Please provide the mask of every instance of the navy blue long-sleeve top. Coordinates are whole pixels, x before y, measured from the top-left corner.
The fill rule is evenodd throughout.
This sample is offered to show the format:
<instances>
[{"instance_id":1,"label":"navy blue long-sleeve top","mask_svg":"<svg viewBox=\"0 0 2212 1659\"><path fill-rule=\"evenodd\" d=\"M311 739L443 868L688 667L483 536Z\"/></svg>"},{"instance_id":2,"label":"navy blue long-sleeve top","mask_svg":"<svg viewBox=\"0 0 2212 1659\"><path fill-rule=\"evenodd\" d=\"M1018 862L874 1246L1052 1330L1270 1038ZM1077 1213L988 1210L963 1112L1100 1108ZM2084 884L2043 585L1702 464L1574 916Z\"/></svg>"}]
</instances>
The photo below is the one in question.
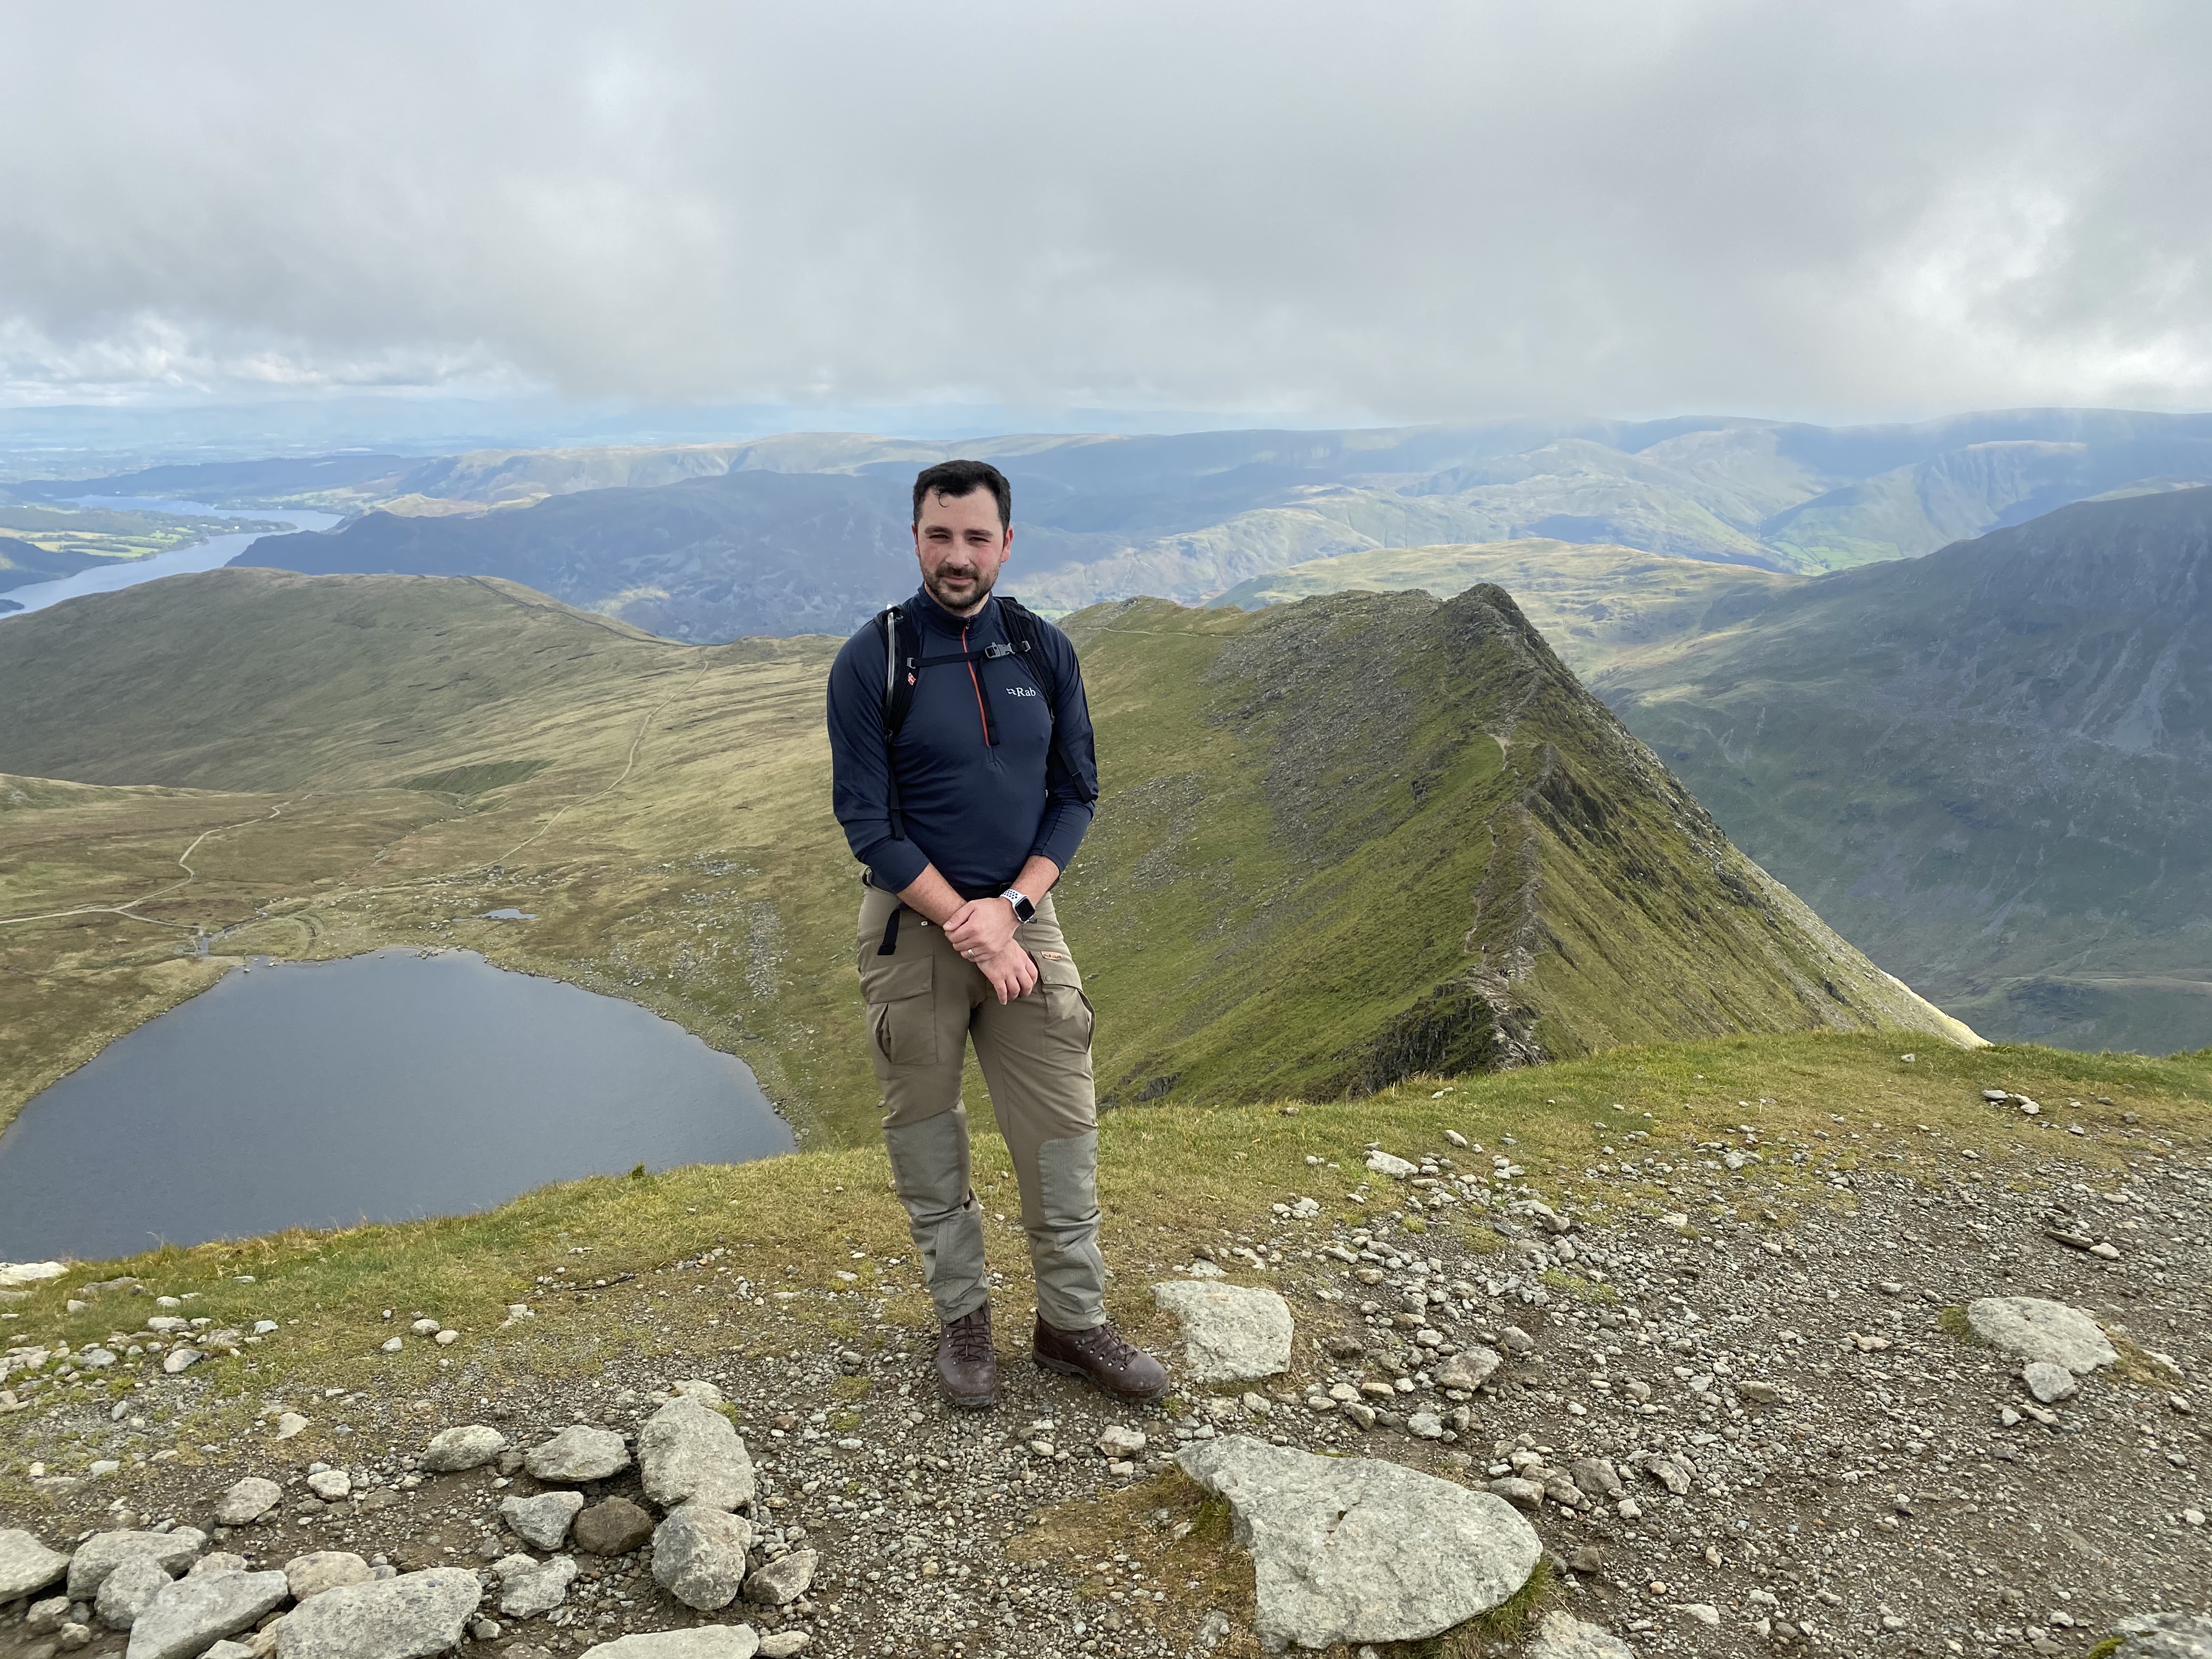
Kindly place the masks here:
<instances>
[{"instance_id":1,"label":"navy blue long-sleeve top","mask_svg":"<svg viewBox=\"0 0 2212 1659\"><path fill-rule=\"evenodd\" d=\"M997 891L1013 882L1027 857L1041 854L1065 872L1091 823L1097 791L1093 732L1075 649L1061 631L1040 618L1037 646L1056 672L1059 753L1054 753L1054 717L1040 682L1018 655L928 667L917 673L911 707L892 745L906 840L892 837L883 715L886 647L872 622L848 640L831 669L827 697L835 811L855 857L869 867L878 887L900 892L932 864L964 897ZM901 605L919 631L922 659L1010 643L995 597L972 619L952 617L922 591Z\"/></svg>"}]
</instances>

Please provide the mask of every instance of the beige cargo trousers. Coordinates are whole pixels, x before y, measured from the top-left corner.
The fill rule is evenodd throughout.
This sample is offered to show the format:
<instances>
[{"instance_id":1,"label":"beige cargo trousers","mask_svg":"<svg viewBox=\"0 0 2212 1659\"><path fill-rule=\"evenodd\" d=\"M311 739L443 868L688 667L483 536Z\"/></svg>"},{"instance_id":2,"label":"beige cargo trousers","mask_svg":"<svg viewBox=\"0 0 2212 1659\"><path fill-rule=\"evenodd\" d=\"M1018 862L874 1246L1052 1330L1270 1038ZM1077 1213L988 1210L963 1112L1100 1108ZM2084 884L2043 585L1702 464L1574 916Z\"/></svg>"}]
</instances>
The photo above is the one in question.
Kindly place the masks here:
<instances>
[{"instance_id":1,"label":"beige cargo trousers","mask_svg":"<svg viewBox=\"0 0 2212 1659\"><path fill-rule=\"evenodd\" d=\"M1105 1322L1096 1183L1096 1105L1091 1050L1094 1017L1048 896L1014 936L1038 963L1039 981L1030 994L1001 1006L987 976L947 941L942 931L889 893L866 888L859 916L859 967L871 1055L883 1093L883 1126L893 1176L937 1313L947 1323L981 1308L988 1296L981 1211L972 1190L967 1114L961 1091L966 1048L971 1039L1017 1176L1040 1316L1061 1331L1087 1330ZM880 954L893 912L900 912L893 954Z\"/></svg>"}]
</instances>

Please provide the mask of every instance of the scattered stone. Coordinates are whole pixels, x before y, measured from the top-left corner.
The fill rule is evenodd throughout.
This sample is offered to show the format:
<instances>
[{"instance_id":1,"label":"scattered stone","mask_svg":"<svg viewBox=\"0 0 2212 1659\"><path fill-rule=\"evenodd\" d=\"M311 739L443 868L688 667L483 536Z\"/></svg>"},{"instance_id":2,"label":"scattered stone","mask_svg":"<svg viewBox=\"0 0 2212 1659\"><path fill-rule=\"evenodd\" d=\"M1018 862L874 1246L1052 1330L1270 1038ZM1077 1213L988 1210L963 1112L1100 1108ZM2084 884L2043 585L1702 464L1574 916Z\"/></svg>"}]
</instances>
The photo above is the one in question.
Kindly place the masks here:
<instances>
[{"instance_id":1,"label":"scattered stone","mask_svg":"<svg viewBox=\"0 0 2212 1659\"><path fill-rule=\"evenodd\" d=\"M1409 1415L1407 1421L1407 1431L1416 1437L1434 1440L1441 1439L1444 1431L1443 1421L1436 1413L1428 1411L1416 1411Z\"/></svg>"},{"instance_id":2,"label":"scattered stone","mask_svg":"<svg viewBox=\"0 0 2212 1659\"><path fill-rule=\"evenodd\" d=\"M503 1583L499 1610L509 1618L526 1619L546 1613L566 1601L568 1588L580 1571L574 1559L562 1554L541 1564L525 1556L510 1557L497 1565Z\"/></svg>"},{"instance_id":3,"label":"scattered stone","mask_svg":"<svg viewBox=\"0 0 2212 1659\"><path fill-rule=\"evenodd\" d=\"M431 1438L420 1458L421 1468L428 1473L457 1473L470 1470L494 1462L508 1445L507 1438L499 1430L483 1425L465 1425L447 1428Z\"/></svg>"},{"instance_id":4,"label":"scattered stone","mask_svg":"<svg viewBox=\"0 0 2212 1659\"><path fill-rule=\"evenodd\" d=\"M571 1491L554 1491L530 1498L507 1497L501 1504L501 1513L514 1533L536 1547L549 1551L560 1549L567 1537L571 1525L585 1503L580 1494Z\"/></svg>"},{"instance_id":5,"label":"scattered stone","mask_svg":"<svg viewBox=\"0 0 2212 1659\"><path fill-rule=\"evenodd\" d=\"M2039 1360L2031 1362L2023 1368L2022 1377L2030 1393L2038 1402L2048 1405L2073 1397L2079 1392L2079 1385L2073 1372L2063 1365Z\"/></svg>"},{"instance_id":6,"label":"scattered stone","mask_svg":"<svg viewBox=\"0 0 2212 1659\"><path fill-rule=\"evenodd\" d=\"M666 1510L690 1502L731 1511L753 1500L757 1480L747 1449L727 1417L693 1395L681 1395L655 1413L638 1433L637 1458L647 1496Z\"/></svg>"},{"instance_id":7,"label":"scattered stone","mask_svg":"<svg viewBox=\"0 0 2212 1659\"><path fill-rule=\"evenodd\" d=\"M1722 1620L1717 1607L1710 1603L1680 1603L1674 1605L1674 1610L1688 1616L1701 1624L1717 1628Z\"/></svg>"},{"instance_id":8,"label":"scattered stone","mask_svg":"<svg viewBox=\"0 0 2212 1659\"><path fill-rule=\"evenodd\" d=\"M1525 1649L1526 1659L1636 1659L1635 1650L1597 1625L1583 1621L1565 1612L1556 1610L1546 1613L1534 1636Z\"/></svg>"},{"instance_id":9,"label":"scattered stone","mask_svg":"<svg viewBox=\"0 0 2212 1659\"><path fill-rule=\"evenodd\" d=\"M216 1525L234 1528L250 1524L276 1507L282 1501L282 1488L276 1481L259 1476L247 1476L233 1486L218 1502L212 1516Z\"/></svg>"},{"instance_id":10,"label":"scattered stone","mask_svg":"<svg viewBox=\"0 0 2212 1659\"><path fill-rule=\"evenodd\" d=\"M163 1357L162 1370L166 1374L173 1376L179 1374L206 1358L204 1352L187 1346L172 1349Z\"/></svg>"},{"instance_id":11,"label":"scattered stone","mask_svg":"<svg viewBox=\"0 0 2212 1659\"><path fill-rule=\"evenodd\" d=\"M338 1502L349 1496L352 1487L351 1477L346 1470L341 1468L319 1471L307 1476L307 1486L316 1497L328 1502Z\"/></svg>"},{"instance_id":12,"label":"scattered stone","mask_svg":"<svg viewBox=\"0 0 2212 1659\"><path fill-rule=\"evenodd\" d=\"M247 1571L250 1564L246 1557L229 1552L214 1551L203 1555L191 1565L185 1576L199 1576L212 1572Z\"/></svg>"},{"instance_id":13,"label":"scattered stone","mask_svg":"<svg viewBox=\"0 0 2212 1659\"><path fill-rule=\"evenodd\" d=\"M171 1572L151 1555L142 1554L129 1557L118 1564L103 1579L94 1601L100 1620L112 1629L130 1630L138 1616L171 1582Z\"/></svg>"},{"instance_id":14,"label":"scattered stone","mask_svg":"<svg viewBox=\"0 0 2212 1659\"><path fill-rule=\"evenodd\" d=\"M1287 1304L1274 1291L1223 1284L1170 1281L1152 1285L1155 1303L1175 1316L1182 1328L1184 1368L1199 1382L1246 1381L1278 1374L1290 1368L1293 1322Z\"/></svg>"},{"instance_id":15,"label":"scattered stone","mask_svg":"<svg viewBox=\"0 0 2212 1659\"><path fill-rule=\"evenodd\" d=\"M129 1646L129 1659L197 1659L217 1639L233 1636L252 1626L288 1599L285 1575L277 1571L214 1573L177 1579L163 1587L137 1615Z\"/></svg>"},{"instance_id":16,"label":"scattered stone","mask_svg":"<svg viewBox=\"0 0 2212 1659\"><path fill-rule=\"evenodd\" d=\"M26 1614L26 1628L31 1635L50 1634L68 1620L70 1604L66 1595L59 1595L33 1603Z\"/></svg>"},{"instance_id":17,"label":"scattered stone","mask_svg":"<svg viewBox=\"0 0 2212 1659\"><path fill-rule=\"evenodd\" d=\"M746 1579L746 1553L752 1543L751 1528L743 1518L699 1504L686 1504L672 1512L653 1532L653 1576L657 1582L685 1604L702 1612L718 1611L737 1598Z\"/></svg>"},{"instance_id":18,"label":"scattered stone","mask_svg":"<svg viewBox=\"0 0 2212 1659\"><path fill-rule=\"evenodd\" d=\"M1238 1435L1197 1443L1180 1453L1177 1464L1198 1484L1231 1503L1235 1543L1255 1558L1258 1632L1263 1644L1294 1643L1313 1649L1344 1643L1423 1640L1504 1602L1526 1582L1543 1553L1534 1531L1504 1501L1395 1464L1363 1458L1325 1458Z\"/></svg>"},{"instance_id":19,"label":"scattered stone","mask_svg":"<svg viewBox=\"0 0 2212 1659\"><path fill-rule=\"evenodd\" d=\"M151 1556L172 1576L187 1567L206 1541L204 1534L191 1528L179 1528L169 1532L118 1530L98 1534L80 1546L69 1563L67 1589L72 1601L91 1601L106 1577L125 1559L134 1556Z\"/></svg>"},{"instance_id":20,"label":"scattered stone","mask_svg":"<svg viewBox=\"0 0 2212 1659\"><path fill-rule=\"evenodd\" d=\"M20 1528L0 1529L0 1603L27 1596L62 1579L70 1569L70 1556L48 1549L35 1535Z\"/></svg>"},{"instance_id":21,"label":"scattered stone","mask_svg":"<svg viewBox=\"0 0 2212 1659\"><path fill-rule=\"evenodd\" d=\"M581 1659L752 1659L767 1650L751 1625L737 1624L629 1635L586 1650ZM798 1646L779 1649L784 1656L798 1652ZM508 1650L508 1659L514 1659L514 1650Z\"/></svg>"},{"instance_id":22,"label":"scattered stone","mask_svg":"<svg viewBox=\"0 0 2212 1659\"><path fill-rule=\"evenodd\" d=\"M276 1420L276 1440L282 1441L295 1437L309 1426L309 1419L295 1412L287 1412L281 1414Z\"/></svg>"},{"instance_id":23,"label":"scattered stone","mask_svg":"<svg viewBox=\"0 0 2212 1659\"><path fill-rule=\"evenodd\" d=\"M374 1581L374 1571L362 1556L349 1552L323 1551L303 1555L286 1563L283 1570L292 1597L301 1602L337 1589Z\"/></svg>"},{"instance_id":24,"label":"scattered stone","mask_svg":"<svg viewBox=\"0 0 2212 1659\"><path fill-rule=\"evenodd\" d=\"M1405 1181L1418 1173L1418 1166L1404 1158L1377 1150L1368 1153L1364 1167L1370 1172L1385 1176L1394 1180Z\"/></svg>"},{"instance_id":25,"label":"scattered stone","mask_svg":"<svg viewBox=\"0 0 2212 1659\"><path fill-rule=\"evenodd\" d=\"M818 1553L811 1550L797 1550L770 1562L752 1573L744 1583L743 1593L748 1601L759 1604L781 1607L798 1599L811 1586L818 1562Z\"/></svg>"},{"instance_id":26,"label":"scattered stone","mask_svg":"<svg viewBox=\"0 0 2212 1659\"><path fill-rule=\"evenodd\" d=\"M1492 1348L1479 1344L1463 1348L1459 1353L1448 1357L1431 1372L1437 1388L1473 1392L1487 1382L1503 1363L1502 1356Z\"/></svg>"},{"instance_id":27,"label":"scattered stone","mask_svg":"<svg viewBox=\"0 0 2212 1659\"><path fill-rule=\"evenodd\" d=\"M563 1484L604 1480L629 1467L630 1458L621 1434L580 1425L568 1427L526 1453L524 1466L533 1478L550 1484Z\"/></svg>"},{"instance_id":28,"label":"scattered stone","mask_svg":"<svg viewBox=\"0 0 2212 1659\"><path fill-rule=\"evenodd\" d=\"M606 1557L625 1555L642 1547L653 1535L655 1523L650 1513L628 1498L616 1497L585 1509L577 1515L572 1527L576 1547L593 1554Z\"/></svg>"},{"instance_id":29,"label":"scattered stone","mask_svg":"<svg viewBox=\"0 0 2212 1659\"><path fill-rule=\"evenodd\" d=\"M761 1659L793 1659L808 1645L811 1640L811 1633L801 1630L787 1630L776 1632L762 1639L759 1650Z\"/></svg>"},{"instance_id":30,"label":"scattered stone","mask_svg":"<svg viewBox=\"0 0 2212 1659\"><path fill-rule=\"evenodd\" d=\"M475 1573L459 1568L441 1567L328 1591L295 1608L279 1626L276 1659L425 1659L456 1644L477 1607L483 1589Z\"/></svg>"},{"instance_id":31,"label":"scattered stone","mask_svg":"<svg viewBox=\"0 0 2212 1659\"><path fill-rule=\"evenodd\" d=\"M2118 1355L2091 1316L2077 1309L2039 1297L1979 1297L1966 1308L1969 1328L1978 1338L2025 1361L2040 1361L2061 1366L2078 1376L2118 1363Z\"/></svg>"},{"instance_id":32,"label":"scattered stone","mask_svg":"<svg viewBox=\"0 0 2212 1659\"><path fill-rule=\"evenodd\" d=\"M1109 1425L1101 1431L1097 1443L1100 1451L1110 1458L1122 1460L1132 1458L1146 1449L1149 1441L1144 1431L1116 1425Z\"/></svg>"}]
</instances>

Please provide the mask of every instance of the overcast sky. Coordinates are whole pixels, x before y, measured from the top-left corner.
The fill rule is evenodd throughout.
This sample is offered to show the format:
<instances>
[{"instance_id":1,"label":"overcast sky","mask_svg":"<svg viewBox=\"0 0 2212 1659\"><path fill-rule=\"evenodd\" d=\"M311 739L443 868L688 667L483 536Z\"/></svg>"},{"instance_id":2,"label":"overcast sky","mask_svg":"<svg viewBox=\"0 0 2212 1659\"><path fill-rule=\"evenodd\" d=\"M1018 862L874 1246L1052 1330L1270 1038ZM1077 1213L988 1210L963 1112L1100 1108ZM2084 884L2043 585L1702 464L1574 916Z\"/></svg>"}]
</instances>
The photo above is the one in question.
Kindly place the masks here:
<instances>
[{"instance_id":1,"label":"overcast sky","mask_svg":"<svg viewBox=\"0 0 2212 1659\"><path fill-rule=\"evenodd\" d=\"M375 388L855 406L929 403L1342 412L1390 420L1723 410L1852 420L2027 404L2212 407L2212 5L2180 3L1941 4L1212 0L743 5L8 4L0 134L0 404L239 398Z\"/></svg>"}]
</instances>

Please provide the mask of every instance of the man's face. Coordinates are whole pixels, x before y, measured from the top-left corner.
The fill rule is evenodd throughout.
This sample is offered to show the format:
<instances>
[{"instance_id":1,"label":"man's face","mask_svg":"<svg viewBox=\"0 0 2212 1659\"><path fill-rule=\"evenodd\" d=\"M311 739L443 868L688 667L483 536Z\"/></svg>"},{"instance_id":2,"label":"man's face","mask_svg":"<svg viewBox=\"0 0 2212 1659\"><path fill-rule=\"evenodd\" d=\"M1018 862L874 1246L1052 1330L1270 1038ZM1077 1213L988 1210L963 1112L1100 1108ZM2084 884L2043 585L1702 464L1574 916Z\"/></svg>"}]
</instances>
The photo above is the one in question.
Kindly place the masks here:
<instances>
[{"instance_id":1,"label":"man's face","mask_svg":"<svg viewBox=\"0 0 2212 1659\"><path fill-rule=\"evenodd\" d=\"M979 488L963 496L951 496L934 490L926 495L913 530L925 588L934 600L954 615L969 616L981 608L1011 551L1012 530L1000 524L995 497L989 489Z\"/></svg>"}]
</instances>

